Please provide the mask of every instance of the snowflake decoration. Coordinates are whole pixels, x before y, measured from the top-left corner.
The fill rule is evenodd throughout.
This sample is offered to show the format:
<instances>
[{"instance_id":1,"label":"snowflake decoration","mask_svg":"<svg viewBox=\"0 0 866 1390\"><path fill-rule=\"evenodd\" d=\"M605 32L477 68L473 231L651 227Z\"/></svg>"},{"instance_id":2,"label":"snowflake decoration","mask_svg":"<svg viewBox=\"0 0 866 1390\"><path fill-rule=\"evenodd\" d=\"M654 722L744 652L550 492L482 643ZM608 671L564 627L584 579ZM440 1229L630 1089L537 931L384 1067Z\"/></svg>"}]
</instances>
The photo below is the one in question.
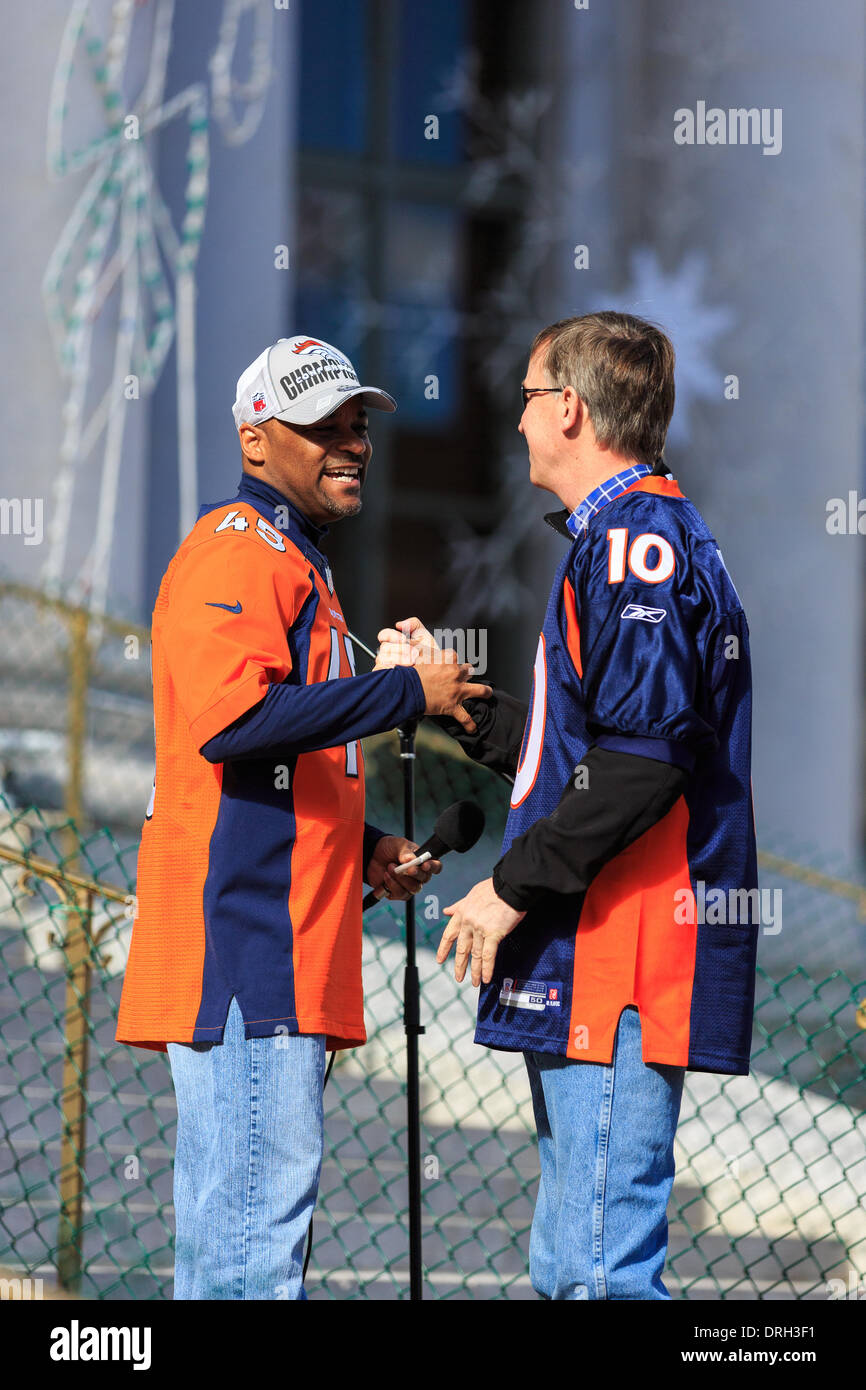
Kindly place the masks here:
<instances>
[{"instance_id":1,"label":"snowflake decoration","mask_svg":"<svg viewBox=\"0 0 866 1390\"><path fill-rule=\"evenodd\" d=\"M604 307L634 314L658 324L671 337L676 353L676 384L677 404L668 435L670 443L686 443L689 438L688 416L691 408L700 399L722 400L722 376L711 355L716 340L733 326L734 314L728 307L707 305L704 292L709 262L704 254L688 254L674 272L666 275L653 248L642 247L632 251L629 287L619 294L607 293L602 297Z\"/></svg>"},{"instance_id":2,"label":"snowflake decoration","mask_svg":"<svg viewBox=\"0 0 866 1390\"><path fill-rule=\"evenodd\" d=\"M476 619L487 622L510 618L516 620L531 608L535 596L519 577L515 562L516 553L538 523L537 511L530 506L507 504L526 487L527 463L526 454L514 451L503 460L503 497L506 503L500 519L490 536L480 536L460 519L454 523L449 548L448 576L454 587L454 597L448 609L454 621L463 623Z\"/></svg>"}]
</instances>

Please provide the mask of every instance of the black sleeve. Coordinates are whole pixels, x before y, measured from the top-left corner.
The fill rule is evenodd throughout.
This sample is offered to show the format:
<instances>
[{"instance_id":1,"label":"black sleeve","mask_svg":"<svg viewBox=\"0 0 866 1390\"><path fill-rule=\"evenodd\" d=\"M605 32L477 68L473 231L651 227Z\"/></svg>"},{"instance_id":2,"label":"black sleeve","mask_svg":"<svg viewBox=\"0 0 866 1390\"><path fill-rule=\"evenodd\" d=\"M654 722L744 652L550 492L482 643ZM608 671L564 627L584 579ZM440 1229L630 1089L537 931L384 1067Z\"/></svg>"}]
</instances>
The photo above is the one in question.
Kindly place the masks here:
<instances>
[{"instance_id":1,"label":"black sleeve","mask_svg":"<svg viewBox=\"0 0 866 1390\"><path fill-rule=\"evenodd\" d=\"M516 772L528 710L527 706L502 690L494 688L491 696L487 699L476 698L466 700L465 707L477 725L476 733L468 733L459 722L448 716L434 716L431 720L442 728L458 742L470 758L482 765L498 772L503 772L513 777Z\"/></svg>"},{"instance_id":2,"label":"black sleeve","mask_svg":"<svg viewBox=\"0 0 866 1390\"><path fill-rule=\"evenodd\" d=\"M524 834L518 837L493 869L493 885L497 895L519 912L528 909L548 890L562 895L583 892L603 866L669 812L687 786L689 773L679 766L651 758L592 746L580 765L587 773L569 781L553 814L539 819Z\"/></svg>"}]
</instances>

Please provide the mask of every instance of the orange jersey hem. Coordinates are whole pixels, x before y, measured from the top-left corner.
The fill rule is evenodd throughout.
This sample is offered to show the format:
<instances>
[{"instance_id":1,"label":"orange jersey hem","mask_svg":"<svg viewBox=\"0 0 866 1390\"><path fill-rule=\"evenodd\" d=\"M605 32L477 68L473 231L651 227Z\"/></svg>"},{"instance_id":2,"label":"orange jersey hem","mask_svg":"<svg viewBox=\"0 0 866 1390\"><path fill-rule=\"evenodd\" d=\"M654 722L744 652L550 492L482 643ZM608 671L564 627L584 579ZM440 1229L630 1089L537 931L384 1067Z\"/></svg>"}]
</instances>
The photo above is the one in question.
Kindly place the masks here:
<instances>
[{"instance_id":1,"label":"orange jersey hem","mask_svg":"<svg viewBox=\"0 0 866 1390\"><path fill-rule=\"evenodd\" d=\"M356 1021L348 1022L316 1016L298 1020L300 1035L321 1034L326 1035L326 1046L328 1050L339 1050L364 1045L367 1041L365 1025ZM149 1036L149 1031L141 1031L118 1027L114 1040L121 1044L166 1052L168 1043L192 1044L195 1040L195 1027L187 1027L170 1029L171 1036L160 1038ZM262 1021L252 1019L253 1023Z\"/></svg>"}]
</instances>

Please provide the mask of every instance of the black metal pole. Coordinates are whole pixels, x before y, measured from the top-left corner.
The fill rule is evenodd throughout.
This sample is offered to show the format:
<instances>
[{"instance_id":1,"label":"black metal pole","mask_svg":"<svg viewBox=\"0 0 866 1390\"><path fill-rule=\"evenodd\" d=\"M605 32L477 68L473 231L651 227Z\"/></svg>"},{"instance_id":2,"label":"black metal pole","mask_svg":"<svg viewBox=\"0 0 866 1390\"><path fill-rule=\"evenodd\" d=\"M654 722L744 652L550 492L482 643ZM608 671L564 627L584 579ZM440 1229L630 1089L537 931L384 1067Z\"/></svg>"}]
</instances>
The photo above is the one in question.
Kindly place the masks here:
<instances>
[{"instance_id":1,"label":"black metal pole","mask_svg":"<svg viewBox=\"0 0 866 1390\"><path fill-rule=\"evenodd\" d=\"M405 904L406 938L406 964L404 976L404 1025L407 1053L407 1123L410 1301L423 1301L421 1199L420 1102L418 1036L426 1031L420 1024L420 990L416 958L415 907L414 898L410 897ZM414 789L415 739L417 721L408 721L398 729L403 776L404 800L404 834L411 842L415 840Z\"/></svg>"}]
</instances>

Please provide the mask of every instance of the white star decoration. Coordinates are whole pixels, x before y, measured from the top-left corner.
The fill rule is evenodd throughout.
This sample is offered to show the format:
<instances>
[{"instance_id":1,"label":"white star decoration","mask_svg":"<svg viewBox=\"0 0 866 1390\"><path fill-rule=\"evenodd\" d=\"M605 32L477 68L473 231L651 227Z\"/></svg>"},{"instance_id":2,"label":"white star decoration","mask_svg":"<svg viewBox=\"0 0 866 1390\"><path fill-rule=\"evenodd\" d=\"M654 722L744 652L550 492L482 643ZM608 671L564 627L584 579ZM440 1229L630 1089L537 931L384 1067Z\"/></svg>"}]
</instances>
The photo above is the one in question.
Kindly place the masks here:
<instances>
[{"instance_id":1,"label":"white star decoration","mask_svg":"<svg viewBox=\"0 0 866 1390\"><path fill-rule=\"evenodd\" d=\"M686 443L689 437L689 410L700 399L723 400L724 372L712 361L712 351L717 339L733 325L734 315L729 307L708 305L704 294L709 261L704 254L694 252L685 257L677 269L669 274L662 269L654 248L640 247L632 252L630 282L621 293L606 292L599 300L605 307L634 314L658 324L672 340L676 353L676 405L668 436L670 443Z\"/></svg>"}]
</instances>

